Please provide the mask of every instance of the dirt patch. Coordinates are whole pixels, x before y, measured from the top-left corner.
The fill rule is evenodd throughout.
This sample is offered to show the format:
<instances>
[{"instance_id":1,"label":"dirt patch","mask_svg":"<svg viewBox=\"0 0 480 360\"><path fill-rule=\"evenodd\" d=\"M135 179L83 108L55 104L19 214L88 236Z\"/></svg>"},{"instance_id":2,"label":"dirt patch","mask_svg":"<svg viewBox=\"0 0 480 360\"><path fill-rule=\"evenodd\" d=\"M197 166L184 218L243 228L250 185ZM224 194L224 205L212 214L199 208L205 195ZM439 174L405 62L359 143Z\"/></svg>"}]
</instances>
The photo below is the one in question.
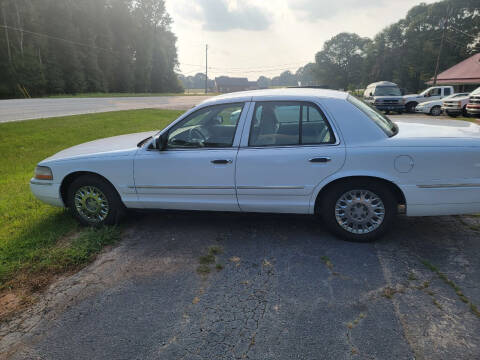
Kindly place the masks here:
<instances>
[{"instance_id":1,"label":"dirt patch","mask_svg":"<svg viewBox=\"0 0 480 360\"><path fill-rule=\"evenodd\" d=\"M20 295L13 293L5 293L7 294L0 295L0 319L5 316L16 310L22 303L22 298Z\"/></svg>"}]
</instances>

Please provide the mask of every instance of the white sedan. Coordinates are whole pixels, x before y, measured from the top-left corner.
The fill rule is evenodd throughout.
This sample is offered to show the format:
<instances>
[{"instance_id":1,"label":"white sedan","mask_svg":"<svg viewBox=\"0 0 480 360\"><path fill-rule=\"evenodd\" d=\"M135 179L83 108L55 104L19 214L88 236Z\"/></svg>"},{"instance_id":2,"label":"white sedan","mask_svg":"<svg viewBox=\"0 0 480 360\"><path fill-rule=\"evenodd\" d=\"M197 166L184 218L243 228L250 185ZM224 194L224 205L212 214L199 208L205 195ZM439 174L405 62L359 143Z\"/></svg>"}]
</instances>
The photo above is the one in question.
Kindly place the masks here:
<instances>
[{"instance_id":1,"label":"white sedan","mask_svg":"<svg viewBox=\"0 0 480 360\"><path fill-rule=\"evenodd\" d=\"M420 113L428 114L430 115L437 116L441 115L443 111L442 108L443 102L446 101L453 100L457 98L461 98L465 97L469 95L469 93L457 93L446 97L442 99L438 99L425 102L418 104L415 108L415 112Z\"/></svg>"},{"instance_id":2,"label":"white sedan","mask_svg":"<svg viewBox=\"0 0 480 360\"><path fill-rule=\"evenodd\" d=\"M407 120L396 124L358 99L343 92L315 89L277 89L235 93L212 98L187 112L163 130L119 136L85 143L62 151L39 163L31 183L31 191L41 200L52 205L69 207L81 223L89 225L115 224L126 209L187 209L191 210L312 214L321 216L329 229L344 238L357 241L369 241L381 235L392 225L399 210L411 216L463 214L480 212L480 127L474 123L451 120Z\"/></svg>"}]
</instances>

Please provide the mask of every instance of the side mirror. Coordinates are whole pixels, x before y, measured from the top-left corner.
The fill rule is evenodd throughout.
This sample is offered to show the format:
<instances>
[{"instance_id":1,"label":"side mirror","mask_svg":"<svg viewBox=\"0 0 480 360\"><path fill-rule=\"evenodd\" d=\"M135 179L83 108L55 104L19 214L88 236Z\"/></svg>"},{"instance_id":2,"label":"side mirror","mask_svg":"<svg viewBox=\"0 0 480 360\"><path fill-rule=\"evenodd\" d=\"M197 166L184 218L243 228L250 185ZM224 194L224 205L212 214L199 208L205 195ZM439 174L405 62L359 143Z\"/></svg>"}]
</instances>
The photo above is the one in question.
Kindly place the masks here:
<instances>
[{"instance_id":1,"label":"side mirror","mask_svg":"<svg viewBox=\"0 0 480 360\"><path fill-rule=\"evenodd\" d=\"M168 133L164 133L156 139L156 149L160 151L162 151L166 149L168 140Z\"/></svg>"}]
</instances>

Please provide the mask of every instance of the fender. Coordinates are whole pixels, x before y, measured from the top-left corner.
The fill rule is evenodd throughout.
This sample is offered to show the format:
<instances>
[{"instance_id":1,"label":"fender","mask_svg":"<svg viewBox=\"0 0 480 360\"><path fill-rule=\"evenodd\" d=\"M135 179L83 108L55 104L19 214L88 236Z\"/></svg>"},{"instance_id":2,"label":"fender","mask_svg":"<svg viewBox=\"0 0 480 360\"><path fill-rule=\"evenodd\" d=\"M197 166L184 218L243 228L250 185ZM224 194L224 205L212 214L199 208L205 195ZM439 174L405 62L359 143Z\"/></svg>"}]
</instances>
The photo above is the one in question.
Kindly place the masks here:
<instances>
[{"instance_id":1,"label":"fender","mask_svg":"<svg viewBox=\"0 0 480 360\"><path fill-rule=\"evenodd\" d=\"M371 177L380 179L388 181L396 185L400 190L401 188L397 181L394 177L390 176L385 173L378 171L367 171L369 172L361 171L345 171L339 170L339 171L327 177L320 182L314 189L311 196L309 204L309 213L314 215L315 207L315 203L319 193L326 186L332 182L343 178L352 177Z\"/></svg>"}]
</instances>

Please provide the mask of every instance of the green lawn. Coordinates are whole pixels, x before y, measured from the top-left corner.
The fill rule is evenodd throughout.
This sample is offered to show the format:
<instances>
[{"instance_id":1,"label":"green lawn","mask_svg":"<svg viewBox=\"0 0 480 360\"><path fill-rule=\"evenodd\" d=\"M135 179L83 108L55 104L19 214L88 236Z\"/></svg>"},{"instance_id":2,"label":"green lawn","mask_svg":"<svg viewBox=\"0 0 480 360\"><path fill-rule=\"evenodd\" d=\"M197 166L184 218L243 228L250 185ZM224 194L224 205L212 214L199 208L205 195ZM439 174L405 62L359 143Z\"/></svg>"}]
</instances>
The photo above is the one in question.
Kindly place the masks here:
<instances>
[{"instance_id":1,"label":"green lawn","mask_svg":"<svg viewBox=\"0 0 480 360\"><path fill-rule=\"evenodd\" d=\"M147 109L84 115L25 121L0 124L0 289L11 286L10 281L18 274L62 272L71 269L87 261L106 244L113 242L119 235L118 229L108 228L97 230L90 230L80 227L66 211L41 203L34 198L29 189L29 181L32 176L34 168L39 161L67 147L100 138L128 133L139 132L163 128L182 113L181 111Z\"/></svg>"}]
</instances>

